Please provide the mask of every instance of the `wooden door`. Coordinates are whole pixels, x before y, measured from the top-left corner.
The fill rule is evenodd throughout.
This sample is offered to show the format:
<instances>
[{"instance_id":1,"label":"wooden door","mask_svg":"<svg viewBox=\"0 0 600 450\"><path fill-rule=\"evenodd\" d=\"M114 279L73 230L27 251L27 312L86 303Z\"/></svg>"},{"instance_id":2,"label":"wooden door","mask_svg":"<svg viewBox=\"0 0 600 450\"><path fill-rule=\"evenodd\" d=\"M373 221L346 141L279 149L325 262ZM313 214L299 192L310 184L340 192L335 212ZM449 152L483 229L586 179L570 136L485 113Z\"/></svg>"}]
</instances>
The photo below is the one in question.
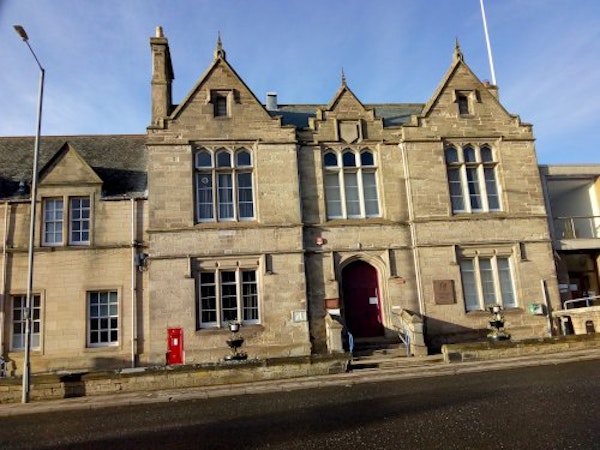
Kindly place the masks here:
<instances>
[{"instance_id":1,"label":"wooden door","mask_svg":"<svg viewBox=\"0 0 600 450\"><path fill-rule=\"evenodd\" d=\"M371 337L382 336L384 332L382 321L377 274L376 269L367 263L362 261L358 261L348 265L343 269L342 274L344 317L348 328L354 337Z\"/></svg>"}]
</instances>

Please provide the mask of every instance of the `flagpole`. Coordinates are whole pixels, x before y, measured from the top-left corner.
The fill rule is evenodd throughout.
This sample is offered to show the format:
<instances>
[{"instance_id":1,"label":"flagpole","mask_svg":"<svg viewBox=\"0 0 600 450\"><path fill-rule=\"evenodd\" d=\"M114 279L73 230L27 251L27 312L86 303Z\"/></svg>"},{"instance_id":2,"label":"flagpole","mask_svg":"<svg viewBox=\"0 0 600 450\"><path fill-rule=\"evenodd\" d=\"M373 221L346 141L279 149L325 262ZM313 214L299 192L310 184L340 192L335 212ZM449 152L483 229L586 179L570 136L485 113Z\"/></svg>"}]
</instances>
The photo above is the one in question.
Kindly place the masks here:
<instances>
[{"instance_id":1,"label":"flagpole","mask_svg":"<svg viewBox=\"0 0 600 450\"><path fill-rule=\"evenodd\" d=\"M488 31L486 17L483 0L480 0L480 3L483 23L484 31L486 42L491 74L492 79L492 83L495 87L497 85L492 54L490 41Z\"/></svg>"}]
</instances>

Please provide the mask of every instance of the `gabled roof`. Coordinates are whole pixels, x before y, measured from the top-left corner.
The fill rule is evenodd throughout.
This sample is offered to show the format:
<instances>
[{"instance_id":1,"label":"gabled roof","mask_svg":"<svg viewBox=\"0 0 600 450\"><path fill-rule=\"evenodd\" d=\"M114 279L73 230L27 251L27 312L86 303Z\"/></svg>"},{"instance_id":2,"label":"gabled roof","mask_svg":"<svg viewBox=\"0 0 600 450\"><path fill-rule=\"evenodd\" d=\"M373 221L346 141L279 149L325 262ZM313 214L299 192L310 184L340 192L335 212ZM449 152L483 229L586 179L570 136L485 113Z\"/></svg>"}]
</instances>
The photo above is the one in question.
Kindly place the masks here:
<instances>
[{"instance_id":1,"label":"gabled roof","mask_svg":"<svg viewBox=\"0 0 600 450\"><path fill-rule=\"evenodd\" d=\"M147 185L147 159L145 147L146 135L90 135L86 136L41 136L39 167L44 168L67 143L76 150L78 155L89 165L103 182L102 190L105 197L116 197L145 196ZM34 141L34 137L0 137L0 199L10 199L29 198L29 188L31 181Z\"/></svg>"},{"instance_id":2,"label":"gabled roof","mask_svg":"<svg viewBox=\"0 0 600 450\"><path fill-rule=\"evenodd\" d=\"M66 142L60 149L39 172L39 185L74 184L72 183L83 184L102 184L102 180L80 155L70 143Z\"/></svg>"},{"instance_id":3,"label":"gabled roof","mask_svg":"<svg viewBox=\"0 0 600 450\"><path fill-rule=\"evenodd\" d=\"M191 101L195 94L200 90L202 86L210 77L217 67L222 66L226 69L225 70L230 72L238 84L255 100L257 105L263 108L265 113L265 117L269 118L269 114L264 105L258 100L253 92L246 84L226 59L226 53L223 48L220 36L219 36L214 54L213 61L206 71L202 75L190 90L183 100L177 105L169 116L170 119L176 119Z\"/></svg>"},{"instance_id":4,"label":"gabled roof","mask_svg":"<svg viewBox=\"0 0 600 450\"><path fill-rule=\"evenodd\" d=\"M464 57L459 45L458 40L456 40L453 56L452 64L438 85L434 93L425 105L420 115L424 117L428 115L440 97L444 92L454 76L460 70L466 71L475 83L484 86L483 84L464 60ZM517 116L510 114L501 103L498 98L494 96L490 96L490 101L494 102L505 112L507 116L513 117L517 117Z\"/></svg>"}]
</instances>

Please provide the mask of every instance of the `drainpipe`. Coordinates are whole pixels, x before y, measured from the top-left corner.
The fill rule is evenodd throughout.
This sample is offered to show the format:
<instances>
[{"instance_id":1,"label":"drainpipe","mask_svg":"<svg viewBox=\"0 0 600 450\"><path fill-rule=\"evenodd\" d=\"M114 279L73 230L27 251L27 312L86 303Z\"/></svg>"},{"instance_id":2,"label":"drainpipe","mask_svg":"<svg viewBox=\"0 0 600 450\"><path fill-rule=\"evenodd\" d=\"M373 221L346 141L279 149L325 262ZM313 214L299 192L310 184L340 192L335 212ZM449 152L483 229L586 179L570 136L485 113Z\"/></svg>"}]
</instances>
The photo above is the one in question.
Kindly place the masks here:
<instances>
[{"instance_id":1,"label":"drainpipe","mask_svg":"<svg viewBox=\"0 0 600 450\"><path fill-rule=\"evenodd\" d=\"M416 228L414 222L414 208L412 202L412 192L410 180L410 173L408 163L408 155L404 143L400 143L399 146L402 156L405 180L405 186L407 194L407 202L409 217L409 225L411 240L411 247L413 252L413 256L415 272L415 279L416 283L419 307L419 312L425 324L426 320L425 315L425 311L421 273L419 255L417 244Z\"/></svg>"},{"instance_id":2,"label":"drainpipe","mask_svg":"<svg viewBox=\"0 0 600 450\"><path fill-rule=\"evenodd\" d=\"M131 366L133 369L136 365L136 337L137 333L136 326L136 304L137 282L137 278L136 255L137 251L136 244L136 199L132 197L130 200L131 206Z\"/></svg>"},{"instance_id":3,"label":"drainpipe","mask_svg":"<svg viewBox=\"0 0 600 450\"><path fill-rule=\"evenodd\" d=\"M6 350L4 334L5 330L5 319L6 315L5 311L6 303L6 299L7 291L6 293L7 261L7 245L9 220L9 202L4 203L5 208L4 223L4 234L2 242L3 247L2 252L2 279L0 289L0 356L4 355Z\"/></svg>"}]
</instances>

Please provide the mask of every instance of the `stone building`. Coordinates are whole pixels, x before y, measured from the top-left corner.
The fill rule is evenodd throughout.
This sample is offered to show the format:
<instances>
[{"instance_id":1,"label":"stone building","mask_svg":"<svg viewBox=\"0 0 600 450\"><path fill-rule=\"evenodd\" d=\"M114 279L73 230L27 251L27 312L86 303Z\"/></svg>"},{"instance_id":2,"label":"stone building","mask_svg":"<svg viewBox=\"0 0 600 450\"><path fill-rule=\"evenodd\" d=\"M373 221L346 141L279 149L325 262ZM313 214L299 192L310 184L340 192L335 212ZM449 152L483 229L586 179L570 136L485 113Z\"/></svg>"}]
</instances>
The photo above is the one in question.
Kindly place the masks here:
<instances>
[{"instance_id":1,"label":"stone building","mask_svg":"<svg viewBox=\"0 0 600 450\"><path fill-rule=\"evenodd\" d=\"M549 334L547 315L530 313L530 304L543 304L543 313L560 306L552 246L531 127L504 109L495 87L480 81L467 66L458 44L436 91L426 104L362 104L344 77L328 105L280 105L272 92L263 105L229 63L219 38L211 65L177 105L171 95L174 73L167 39L160 28L150 41L152 58L152 119L145 135L44 137L35 259L35 324L33 371L151 364L216 362L224 358L230 323L240 321L248 358L300 356L341 350L348 329L354 341L384 342L410 336L413 355L436 350L443 343L478 339L486 335L490 304L502 304L513 340ZM2 353L18 367L21 351L29 202L30 138L0 138L2 228Z\"/></svg>"},{"instance_id":2,"label":"stone building","mask_svg":"<svg viewBox=\"0 0 600 450\"><path fill-rule=\"evenodd\" d=\"M42 372L95 367L125 367L137 364L142 326L144 273L137 269L147 226L146 195L146 156L144 148L145 136L57 136L43 137L40 152L40 166L37 215L35 225L34 279L33 285L31 351L32 371ZM0 233L2 237L0 317L2 354L8 362L10 373L20 373L25 342L25 314L27 286L30 203L29 181L31 177L33 138L0 138L1 177L0 182Z\"/></svg>"}]
</instances>

